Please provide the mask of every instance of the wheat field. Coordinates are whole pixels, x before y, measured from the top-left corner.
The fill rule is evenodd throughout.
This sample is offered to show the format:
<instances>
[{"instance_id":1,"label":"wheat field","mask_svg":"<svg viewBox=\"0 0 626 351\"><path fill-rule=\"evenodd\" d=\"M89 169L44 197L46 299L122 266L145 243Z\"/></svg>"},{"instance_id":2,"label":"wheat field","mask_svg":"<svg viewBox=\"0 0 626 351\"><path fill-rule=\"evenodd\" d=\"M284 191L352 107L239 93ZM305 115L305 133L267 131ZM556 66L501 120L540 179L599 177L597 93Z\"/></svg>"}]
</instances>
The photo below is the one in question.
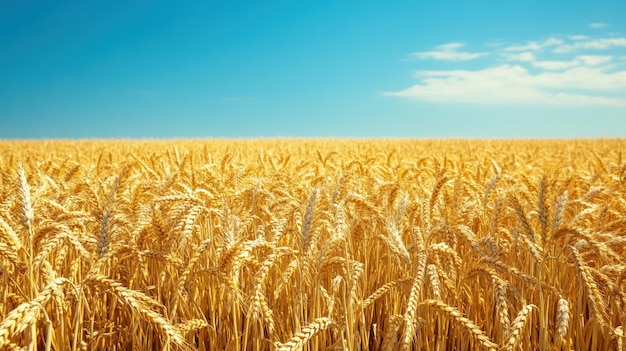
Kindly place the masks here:
<instances>
[{"instance_id":1,"label":"wheat field","mask_svg":"<svg viewBox=\"0 0 626 351\"><path fill-rule=\"evenodd\" d=\"M0 350L552 350L622 350L626 317L626 162L622 157L626 140L513 141L420 140L273 140L87 141L0 141Z\"/></svg>"}]
</instances>

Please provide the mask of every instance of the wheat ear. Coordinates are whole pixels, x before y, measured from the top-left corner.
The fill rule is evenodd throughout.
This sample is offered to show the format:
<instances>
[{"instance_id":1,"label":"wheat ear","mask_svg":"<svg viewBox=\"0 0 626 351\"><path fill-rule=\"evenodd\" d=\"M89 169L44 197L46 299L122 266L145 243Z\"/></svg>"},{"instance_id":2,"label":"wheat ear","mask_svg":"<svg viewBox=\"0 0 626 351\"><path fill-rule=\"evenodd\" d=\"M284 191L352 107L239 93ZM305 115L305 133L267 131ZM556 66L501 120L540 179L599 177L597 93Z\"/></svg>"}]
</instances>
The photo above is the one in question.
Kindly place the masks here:
<instances>
[{"instance_id":1,"label":"wheat ear","mask_svg":"<svg viewBox=\"0 0 626 351\"><path fill-rule=\"evenodd\" d=\"M434 297L439 300L441 299L441 295L440 280L439 275L437 271L437 267L433 264L429 264L427 268L427 273L429 277L429 281L433 292Z\"/></svg>"},{"instance_id":2,"label":"wheat ear","mask_svg":"<svg viewBox=\"0 0 626 351\"><path fill-rule=\"evenodd\" d=\"M0 217L0 238L4 238L10 245L14 251L19 251L22 247L22 243L19 237L13 228Z\"/></svg>"},{"instance_id":3,"label":"wheat ear","mask_svg":"<svg viewBox=\"0 0 626 351\"><path fill-rule=\"evenodd\" d=\"M311 338L320 332L326 330L332 324L332 320L326 317L322 317L316 319L308 325L302 328L300 332L295 335L289 340L285 343L275 343L275 351L293 351L302 350L304 346Z\"/></svg>"},{"instance_id":4,"label":"wheat ear","mask_svg":"<svg viewBox=\"0 0 626 351\"><path fill-rule=\"evenodd\" d=\"M507 351L511 351L517 346L520 341L519 337L528 319L529 315L533 308L536 308L536 306L532 304L528 304L522 308L513 322L510 329L506 339L506 343L505 347Z\"/></svg>"},{"instance_id":5,"label":"wheat ear","mask_svg":"<svg viewBox=\"0 0 626 351\"><path fill-rule=\"evenodd\" d=\"M419 301L425 276L427 257L426 253L422 253L418 255L417 264L417 271L410 294L406 312L404 316L405 328L402 337L402 341L401 350L409 350L414 336L415 326L415 322L417 314L416 311Z\"/></svg>"},{"instance_id":6,"label":"wheat ear","mask_svg":"<svg viewBox=\"0 0 626 351\"><path fill-rule=\"evenodd\" d=\"M362 307L365 308L367 307L376 300L385 294L393 288L402 283L410 281L412 279L402 279L394 281L385 284L379 288L375 291L369 296L361 302Z\"/></svg>"},{"instance_id":7,"label":"wheat ear","mask_svg":"<svg viewBox=\"0 0 626 351\"><path fill-rule=\"evenodd\" d=\"M309 202L304 215L304 221L302 225L301 236L301 246L303 253L306 253L309 248L311 244L312 239L310 233L311 228L314 217L317 195L318 197L318 190L314 188L309 199Z\"/></svg>"},{"instance_id":8,"label":"wheat ear","mask_svg":"<svg viewBox=\"0 0 626 351\"><path fill-rule=\"evenodd\" d=\"M568 330L570 317L570 311L568 302L565 298L560 298L557 303L556 326L556 330L555 341L559 341L565 338Z\"/></svg>"},{"instance_id":9,"label":"wheat ear","mask_svg":"<svg viewBox=\"0 0 626 351\"><path fill-rule=\"evenodd\" d=\"M20 305L9 313L2 323L0 323L0 348L4 347L10 343L10 338L23 331L29 326L36 322L40 312L41 312L46 304L63 285L70 282L64 278L56 278L47 285L36 298L31 301L25 302Z\"/></svg>"},{"instance_id":10,"label":"wheat ear","mask_svg":"<svg viewBox=\"0 0 626 351\"><path fill-rule=\"evenodd\" d=\"M25 330L28 326L37 321L38 316L43 306L39 303L30 301L22 304L10 312L2 323L0 323L0 349L10 344L10 338L19 333Z\"/></svg>"},{"instance_id":11,"label":"wheat ear","mask_svg":"<svg viewBox=\"0 0 626 351\"><path fill-rule=\"evenodd\" d=\"M393 315L389 317L387 330L384 336L382 345L381 346L381 350L386 351L393 351L397 350L398 332L401 325L403 321L403 315Z\"/></svg>"},{"instance_id":12,"label":"wheat ear","mask_svg":"<svg viewBox=\"0 0 626 351\"><path fill-rule=\"evenodd\" d=\"M119 299L133 311L155 326L157 330L161 331L164 335L167 342L172 342L176 345L187 350L189 346L177 328L169 323L163 316L153 310L153 307L157 302L145 295L137 291L134 291L124 287L118 282L99 274L93 274L85 280L83 284L94 285L109 291Z\"/></svg>"},{"instance_id":13,"label":"wheat ear","mask_svg":"<svg viewBox=\"0 0 626 351\"><path fill-rule=\"evenodd\" d=\"M510 326L510 319L508 309L508 300L506 295L507 287L508 286L506 281L498 277L494 272L495 277L491 276L494 280L495 286L496 304L496 308L500 322L500 324L505 331L506 332Z\"/></svg>"},{"instance_id":14,"label":"wheat ear","mask_svg":"<svg viewBox=\"0 0 626 351\"><path fill-rule=\"evenodd\" d=\"M606 307L601 293L591 273L590 269L586 264L582 256L574 246L569 246L571 253L574 258L576 268L579 280L582 284L589 300L589 304L599 322L603 325L607 324L606 312L605 309Z\"/></svg>"},{"instance_id":15,"label":"wheat ear","mask_svg":"<svg viewBox=\"0 0 626 351\"><path fill-rule=\"evenodd\" d=\"M485 349L495 351L497 350L498 346L490 340L488 336L485 335L484 331L468 318L462 316L461 312L454 307L448 305L442 301L436 300L426 300L421 304L431 307L444 313L451 318L458 324L467 329L475 340L482 345Z\"/></svg>"}]
</instances>

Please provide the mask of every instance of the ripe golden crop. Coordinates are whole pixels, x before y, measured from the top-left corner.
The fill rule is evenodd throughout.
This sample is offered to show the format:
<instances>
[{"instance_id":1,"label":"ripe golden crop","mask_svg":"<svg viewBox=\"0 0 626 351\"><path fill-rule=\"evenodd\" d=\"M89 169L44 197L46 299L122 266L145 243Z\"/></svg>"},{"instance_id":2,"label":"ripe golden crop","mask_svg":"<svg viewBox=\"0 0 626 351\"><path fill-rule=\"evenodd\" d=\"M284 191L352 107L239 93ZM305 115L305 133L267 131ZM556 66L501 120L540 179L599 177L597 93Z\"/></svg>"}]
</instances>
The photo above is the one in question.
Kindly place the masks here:
<instances>
[{"instance_id":1,"label":"ripe golden crop","mask_svg":"<svg viewBox=\"0 0 626 351\"><path fill-rule=\"evenodd\" d=\"M626 317L626 163L622 158L625 140L516 141L302 140L173 141L0 141L0 349L59 350L460 350L622 350Z\"/></svg>"}]
</instances>

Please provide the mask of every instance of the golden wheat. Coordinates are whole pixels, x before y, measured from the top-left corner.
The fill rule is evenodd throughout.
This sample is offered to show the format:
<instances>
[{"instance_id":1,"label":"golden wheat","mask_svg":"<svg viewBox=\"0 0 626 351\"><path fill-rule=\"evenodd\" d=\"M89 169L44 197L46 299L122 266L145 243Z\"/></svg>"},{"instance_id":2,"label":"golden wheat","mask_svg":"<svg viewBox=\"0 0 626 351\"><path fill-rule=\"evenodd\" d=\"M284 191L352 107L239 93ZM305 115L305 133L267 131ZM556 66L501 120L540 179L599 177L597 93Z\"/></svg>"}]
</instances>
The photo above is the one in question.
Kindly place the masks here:
<instances>
[{"instance_id":1,"label":"golden wheat","mask_svg":"<svg viewBox=\"0 0 626 351\"><path fill-rule=\"evenodd\" d=\"M167 141L0 141L0 348L12 350L389 350L518 350L610 350L623 348L626 313L626 164L622 156L625 140L510 141L424 140L181 140Z\"/></svg>"}]
</instances>

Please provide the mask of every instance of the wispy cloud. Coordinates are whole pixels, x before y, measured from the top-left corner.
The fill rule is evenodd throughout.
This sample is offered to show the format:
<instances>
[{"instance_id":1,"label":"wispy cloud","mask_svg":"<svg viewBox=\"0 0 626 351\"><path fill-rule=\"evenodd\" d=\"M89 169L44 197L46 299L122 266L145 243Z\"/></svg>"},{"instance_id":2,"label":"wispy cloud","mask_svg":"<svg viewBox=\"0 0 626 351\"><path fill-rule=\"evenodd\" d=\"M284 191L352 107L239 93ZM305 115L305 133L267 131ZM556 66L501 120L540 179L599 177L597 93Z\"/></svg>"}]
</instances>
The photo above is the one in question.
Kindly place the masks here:
<instances>
[{"instance_id":1,"label":"wispy cloud","mask_svg":"<svg viewBox=\"0 0 626 351\"><path fill-rule=\"evenodd\" d=\"M592 22L594 23L589 23L588 27L594 29L596 29L605 28L609 26L607 23L599 22Z\"/></svg>"},{"instance_id":2,"label":"wispy cloud","mask_svg":"<svg viewBox=\"0 0 626 351\"><path fill-rule=\"evenodd\" d=\"M559 73L548 73L532 74L525 68L518 65L501 65L496 67L475 71L462 70L442 71L421 71L416 73L416 77L422 81L420 83L401 91L384 93L383 95L405 97L434 102L456 102L495 105L518 104L561 105L603 105L626 106L626 100L622 98L577 92L574 90L596 90L602 92L626 88L626 71L618 74L608 74L599 69L585 68L576 68Z\"/></svg>"},{"instance_id":3,"label":"wispy cloud","mask_svg":"<svg viewBox=\"0 0 626 351\"><path fill-rule=\"evenodd\" d=\"M557 46L553 51L556 53L567 53L583 49L602 50L609 49L613 47L626 47L626 38L622 37L616 38L603 38L584 40L576 41L571 43L567 43Z\"/></svg>"},{"instance_id":4,"label":"wispy cloud","mask_svg":"<svg viewBox=\"0 0 626 351\"><path fill-rule=\"evenodd\" d=\"M536 60L535 55L531 52L524 52L520 53L514 53L516 54L505 53L504 56L508 61L516 61L527 62L531 62Z\"/></svg>"},{"instance_id":5,"label":"wispy cloud","mask_svg":"<svg viewBox=\"0 0 626 351\"><path fill-rule=\"evenodd\" d=\"M611 62L613 58L612 56L604 55L581 55L583 56L578 56L577 55L576 60L581 62L586 65L593 66L603 65L603 64Z\"/></svg>"},{"instance_id":6,"label":"wispy cloud","mask_svg":"<svg viewBox=\"0 0 626 351\"><path fill-rule=\"evenodd\" d=\"M418 83L402 90L386 92L383 95L408 98L437 103L464 103L490 105L567 105L571 106L602 105L626 107L626 72L623 55L619 55L618 47L626 47L626 38L594 38L578 35L571 35L560 37L550 37L544 40L526 42L522 44L513 44L492 48L490 52L480 52L481 56L491 55L494 59L490 65L476 70L459 69L455 70L421 70L414 73ZM444 53L462 54L457 50L465 46L459 42L438 46L436 50L413 54L420 58L447 59L451 58L442 58ZM604 50L602 55L594 55L591 51Z\"/></svg>"},{"instance_id":7,"label":"wispy cloud","mask_svg":"<svg viewBox=\"0 0 626 351\"><path fill-rule=\"evenodd\" d=\"M458 61L463 61L472 60L488 55L488 53L468 52L457 51L466 45L463 43L448 43L436 47L436 50L423 52L416 52L411 54L411 56L420 59L424 60L429 59L439 60Z\"/></svg>"},{"instance_id":8,"label":"wispy cloud","mask_svg":"<svg viewBox=\"0 0 626 351\"><path fill-rule=\"evenodd\" d=\"M533 41L529 41L524 44L516 44L508 46L503 50L507 51L517 52L526 51L539 51L545 47L562 45L564 40L555 37L551 37L541 42Z\"/></svg>"},{"instance_id":9,"label":"wispy cloud","mask_svg":"<svg viewBox=\"0 0 626 351\"><path fill-rule=\"evenodd\" d=\"M574 67L580 64L575 60L569 61L547 60L542 61L535 61L531 63L533 67L542 69L547 70L562 70Z\"/></svg>"},{"instance_id":10,"label":"wispy cloud","mask_svg":"<svg viewBox=\"0 0 626 351\"><path fill-rule=\"evenodd\" d=\"M579 35L572 35L568 37L572 42L566 42L562 39L554 37L551 37L541 42L535 41L529 41L523 44L515 44L505 47L503 51L514 52L538 52L545 48L554 47L553 52L558 53L567 53L582 49L594 49L599 50L604 49L608 49L612 47L626 47L626 38L621 37L613 38L599 38L593 39L587 36Z\"/></svg>"},{"instance_id":11,"label":"wispy cloud","mask_svg":"<svg viewBox=\"0 0 626 351\"><path fill-rule=\"evenodd\" d=\"M572 60L566 61L552 61L548 60L544 61L532 61L531 64L533 67L540 68L548 70L561 70L579 66L597 66L605 64L610 62L613 60L613 56L601 55L581 55L576 57Z\"/></svg>"}]
</instances>

